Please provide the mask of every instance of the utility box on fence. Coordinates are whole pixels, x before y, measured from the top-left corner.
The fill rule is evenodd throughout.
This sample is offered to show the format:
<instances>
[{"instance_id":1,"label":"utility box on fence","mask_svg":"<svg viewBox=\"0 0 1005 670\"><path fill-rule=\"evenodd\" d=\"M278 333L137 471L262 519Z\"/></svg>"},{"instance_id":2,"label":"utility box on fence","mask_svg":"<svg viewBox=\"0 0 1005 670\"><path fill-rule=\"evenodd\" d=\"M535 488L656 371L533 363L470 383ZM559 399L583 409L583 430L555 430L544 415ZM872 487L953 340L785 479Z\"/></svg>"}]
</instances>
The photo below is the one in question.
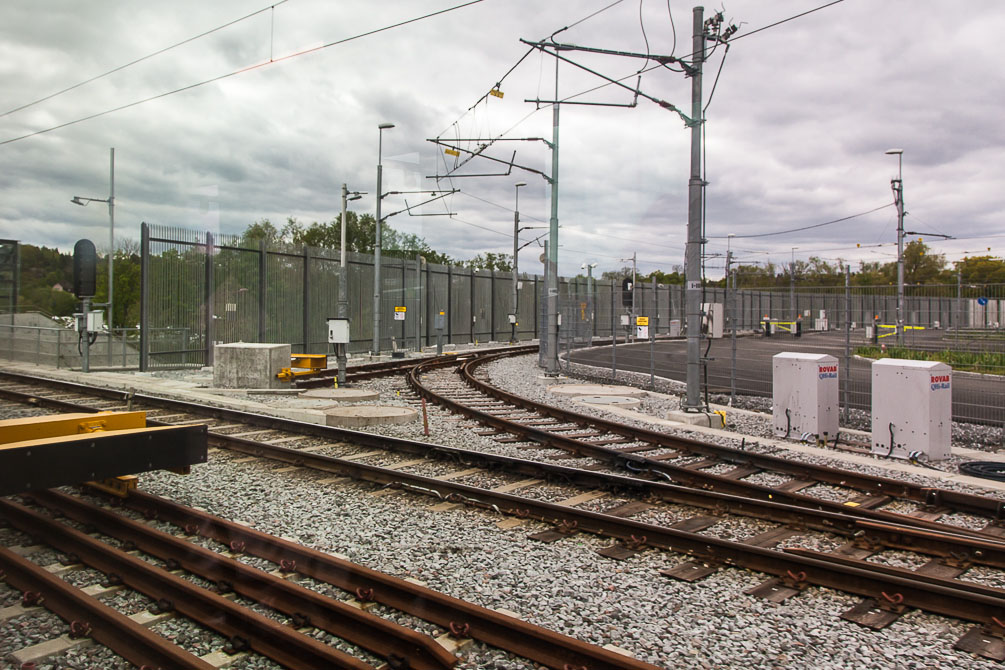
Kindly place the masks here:
<instances>
[{"instance_id":1,"label":"utility box on fence","mask_svg":"<svg viewBox=\"0 0 1005 670\"><path fill-rule=\"evenodd\" d=\"M711 339L723 338L724 320L723 303L702 303L702 331Z\"/></svg>"},{"instance_id":2,"label":"utility box on fence","mask_svg":"<svg viewBox=\"0 0 1005 670\"><path fill-rule=\"evenodd\" d=\"M680 337L681 331L681 321L678 319L674 319L669 322L669 333L670 337Z\"/></svg>"},{"instance_id":3,"label":"utility box on fence","mask_svg":"<svg viewBox=\"0 0 1005 670\"><path fill-rule=\"evenodd\" d=\"M824 439L836 436L839 429L838 404L838 360L831 355L790 352L783 352L773 356L773 380L772 387L774 436L781 437L799 438L808 433Z\"/></svg>"},{"instance_id":4,"label":"utility box on fence","mask_svg":"<svg viewBox=\"0 0 1005 670\"><path fill-rule=\"evenodd\" d=\"M910 458L915 451L931 460L941 460L950 457L950 446L952 411L951 367L944 363L887 358L872 362L872 453L899 458Z\"/></svg>"}]
</instances>

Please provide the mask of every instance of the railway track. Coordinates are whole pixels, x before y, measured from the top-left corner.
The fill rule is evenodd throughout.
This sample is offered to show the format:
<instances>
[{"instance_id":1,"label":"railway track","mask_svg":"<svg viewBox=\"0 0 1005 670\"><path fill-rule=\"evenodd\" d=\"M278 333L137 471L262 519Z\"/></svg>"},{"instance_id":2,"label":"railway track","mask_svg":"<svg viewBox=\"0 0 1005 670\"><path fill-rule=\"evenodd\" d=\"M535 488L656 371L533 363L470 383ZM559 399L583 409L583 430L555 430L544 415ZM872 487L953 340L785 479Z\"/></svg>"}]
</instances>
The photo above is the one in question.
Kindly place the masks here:
<instances>
[{"instance_id":1,"label":"railway track","mask_svg":"<svg viewBox=\"0 0 1005 670\"><path fill-rule=\"evenodd\" d=\"M894 512L841 506L837 512L815 504L801 505L603 473L371 435L136 396L132 404L160 406L161 417L184 422L211 415L210 440L214 446L442 498L445 506L464 504L515 517L546 522L552 529L537 534L538 539L555 541L582 532L613 538L616 542L603 550L609 557L624 559L651 547L687 554L691 559L663 573L691 581L730 565L749 568L773 576L749 592L777 601L798 593L810 585L828 586L865 597L845 618L876 627L888 624L912 607L979 623L961 643L968 650L995 657L986 640L997 641L995 625L1005 619L1005 592L962 578L971 566L999 570L1005 566L1005 546L993 535ZM736 541L715 538L716 528L733 523L734 516L771 523ZM564 491L563 505L516 493L550 482ZM885 552L895 551L916 555L919 569L913 571L877 562ZM813 552L793 546L815 532L834 538L831 552ZM616 499L603 513L577 508L577 504L606 497ZM408 468L428 464L431 457L440 459L436 476L410 474ZM461 482L489 473L497 484L488 489ZM662 521L679 509L690 510L671 523ZM59 406L70 401L65 397L37 400ZM370 465L363 460L386 462L388 466ZM966 498L970 507L983 507Z\"/></svg>"}]
</instances>

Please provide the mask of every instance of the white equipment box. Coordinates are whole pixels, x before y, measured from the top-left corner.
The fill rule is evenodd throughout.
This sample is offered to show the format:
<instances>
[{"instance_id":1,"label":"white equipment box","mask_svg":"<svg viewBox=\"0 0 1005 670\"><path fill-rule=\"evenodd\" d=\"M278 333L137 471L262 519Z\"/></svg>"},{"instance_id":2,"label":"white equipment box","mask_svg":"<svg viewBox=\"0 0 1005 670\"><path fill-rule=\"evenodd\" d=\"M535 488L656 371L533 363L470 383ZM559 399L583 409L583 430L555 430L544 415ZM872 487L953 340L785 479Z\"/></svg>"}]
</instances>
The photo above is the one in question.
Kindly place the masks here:
<instances>
[{"instance_id":1,"label":"white equipment box","mask_svg":"<svg viewBox=\"0 0 1005 670\"><path fill-rule=\"evenodd\" d=\"M702 303L702 330L711 339L723 338L724 322L723 303Z\"/></svg>"},{"instance_id":2,"label":"white equipment box","mask_svg":"<svg viewBox=\"0 0 1005 670\"><path fill-rule=\"evenodd\" d=\"M896 359L880 359L872 363L872 453L899 458L910 458L913 452L919 452L931 460L942 460L950 456L952 390L951 386L952 368L945 363Z\"/></svg>"},{"instance_id":3,"label":"white equipment box","mask_svg":"<svg viewBox=\"0 0 1005 670\"><path fill-rule=\"evenodd\" d=\"M670 337L679 337L681 332L681 323L679 319L674 319L669 322L669 333Z\"/></svg>"},{"instance_id":4,"label":"white equipment box","mask_svg":"<svg viewBox=\"0 0 1005 670\"><path fill-rule=\"evenodd\" d=\"M839 429L838 404L838 360L832 355L784 352L773 356L773 424L775 436L799 439L808 433L826 440L836 436Z\"/></svg>"},{"instance_id":5,"label":"white equipment box","mask_svg":"<svg viewBox=\"0 0 1005 670\"><path fill-rule=\"evenodd\" d=\"M327 319L328 333L328 343L333 344L350 344L350 336L349 319L345 318L330 317Z\"/></svg>"}]
</instances>

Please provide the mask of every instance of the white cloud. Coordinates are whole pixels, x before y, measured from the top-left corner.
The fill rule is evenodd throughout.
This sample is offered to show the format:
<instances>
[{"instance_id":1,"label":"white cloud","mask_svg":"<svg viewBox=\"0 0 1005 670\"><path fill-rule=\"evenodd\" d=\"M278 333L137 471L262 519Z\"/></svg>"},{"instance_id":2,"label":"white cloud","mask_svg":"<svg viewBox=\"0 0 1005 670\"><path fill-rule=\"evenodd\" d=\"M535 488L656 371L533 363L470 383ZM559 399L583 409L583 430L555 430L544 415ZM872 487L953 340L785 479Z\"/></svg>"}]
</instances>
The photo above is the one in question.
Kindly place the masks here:
<instances>
[{"instance_id":1,"label":"white cloud","mask_svg":"<svg viewBox=\"0 0 1005 670\"><path fill-rule=\"evenodd\" d=\"M0 236L69 249L80 236L107 245L107 212L99 203L83 209L69 204L70 196L107 197L108 147L116 147L117 235L137 239L140 221L236 233L257 219L329 220L338 213L341 182L370 193L352 207L373 211L378 122L397 124L384 134L385 190L431 189L442 155L426 138L494 136L512 127L509 137L551 137L551 111L523 101L553 98L553 61L534 52L503 83L504 95L465 113L528 49L518 38L539 39L609 4L606 0L553 3L488 0L468 8L289 60L38 136L0 146ZM905 200L919 227L981 239L937 244L947 255L1000 243L1003 182L1001 44L1005 8L992 0L971 3L964 18L951 3L895 1L880 3L846 2L734 42L715 90L706 128L708 166L707 233L712 238L795 228L853 214L890 201L889 179L897 168L884 149L904 147ZM563 105L560 150L561 272L575 275L583 261L599 261L598 274L638 251L642 269L681 264L686 222L689 134L678 116L641 99L636 109ZM0 118L1 141L450 6L442 0L346 1L290 0L258 16L34 107ZM119 0L37 3L13 0L0 6L0 69L5 93L2 112L266 6L249 0L136 4ZM391 226L424 236L436 249L460 258L511 250L513 183L525 180L520 209L526 226L549 220L549 187L539 175L515 171L508 177L453 180L465 193L422 211L457 211L458 218L393 216ZM776 262L811 254L858 259L876 254L856 249L855 242L893 241L890 209L851 222L787 235L734 241L735 246ZM629 0L556 36L559 41L630 51L645 50L637 1ZM765 3L736 0L726 6L728 20L744 23L738 35L817 6L808 0ZM688 110L690 79L664 70L643 77L642 90ZM651 52L668 53L673 40L665 2L644 0L643 17ZM541 142L505 142L489 148L489 153L550 173L550 155ZM644 62L596 55L567 55L610 76L628 76ZM565 96L603 83L592 75L562 65L559 94ZM678 57L690 51L691 7L673 2ZM630 94L610 87L575 99L628 103ZM706 68L706 100L722 53L720 48ZM499 172L500 165L475 160L471 172ZM404 197L390 196L384 211L402 209ZM724 251L725 239L711 239L709 253ZM522 268L535 267L529 247ZM418 163L390 158L416 155Z\"/></svg>"}]
</instances>

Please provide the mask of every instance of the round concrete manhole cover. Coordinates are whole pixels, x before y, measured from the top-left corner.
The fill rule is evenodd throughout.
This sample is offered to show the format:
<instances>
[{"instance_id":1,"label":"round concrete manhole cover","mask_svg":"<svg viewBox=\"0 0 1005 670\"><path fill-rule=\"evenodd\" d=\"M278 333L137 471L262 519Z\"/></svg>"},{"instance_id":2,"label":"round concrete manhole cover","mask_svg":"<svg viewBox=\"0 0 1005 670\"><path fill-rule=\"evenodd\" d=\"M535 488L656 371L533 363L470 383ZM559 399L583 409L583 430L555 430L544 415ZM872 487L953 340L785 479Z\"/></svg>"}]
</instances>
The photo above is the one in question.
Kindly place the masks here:
<instances>
[{"instance_id":1,"label":"round concrete manhole cover","mask_svg":"<svg viewBox=\"0 0 1005 670\"><path fill-rule=\"evenodd\" d=\"M348 388L333 388L328 388L310 389L301 394L301 398L322 399L344 402L356 402L377 400L380 395L376 392L364 389Z\"/></svg>"},{"instance_id":2,"label":"round concrete manhole cover","mask_svg":"<svg viewBox=\"0 0 1005 670\"><path fill-rule=\"evenodd\" d=\"M575 398L579 402L599 406L607 406L627 408L638 407L641 403L640 399L626 396L604 395L596 395L592 396L582 396Z\"/></svg>"},{"instance_id":3,"label":"round concrete manhole cover","mask_svg":"<svg viewBox=\"0 0 1005 670\"><path fill-rule=\"evenodd\" d=\"M617 396L631 398L637 398L644 397L647 392L642 390L627 386L619 385L587 384L561 384L548 387L548 391L557 395L572 396Z\"/></svg>"},{"instance_id":4,"label":"round concrete manhole cover","mask_svg":"<svg viewBox=\"0 0 1005 670\"><path fill-rule=\"evenodd\" d=\"M411 408L396 406L382 406L366 405L362 406L336 407L325 410L326 424L330 426L355 427L408 423L416 418L419 412Z\"/></svg>"}]
</instances>

